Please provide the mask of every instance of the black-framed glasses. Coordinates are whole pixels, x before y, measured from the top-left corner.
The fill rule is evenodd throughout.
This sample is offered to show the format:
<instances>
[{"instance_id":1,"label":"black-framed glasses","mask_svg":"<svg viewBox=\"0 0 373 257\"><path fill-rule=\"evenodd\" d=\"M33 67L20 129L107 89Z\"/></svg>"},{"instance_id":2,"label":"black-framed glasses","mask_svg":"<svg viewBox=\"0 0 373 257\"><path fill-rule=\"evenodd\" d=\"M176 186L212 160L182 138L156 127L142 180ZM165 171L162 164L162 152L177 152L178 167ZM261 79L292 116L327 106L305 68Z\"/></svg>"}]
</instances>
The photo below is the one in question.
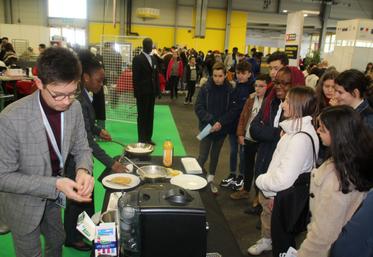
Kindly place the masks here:
<instances>
[{"instance_id":1,"label":"black-framed glasses","mask_svg":"<svg viewBox=\"0 0 373 257\"><path fill-rule=\"evenodd\" d=\"M292 83L290 82L292 81L288 82L284 81L280 81L274 80L273 82L274 86L283 87L281 88L290 87Z\"/></svg>"},{"instance_id":2,"label":"black-framed glasses","mask_svg":"<svg viewBox=\"0 0 373 257\"><path fill-rule=\"evenodd\" d=\"M46 90L55 101L61 101L65 99L67 97L70 99L68 100L73 100L77 98L80 94L81 92L79 83L78 86L76 90L73 93L69 94L52 94L52 93L46 86L45 88Z\"/></svg>"}]
</instances>

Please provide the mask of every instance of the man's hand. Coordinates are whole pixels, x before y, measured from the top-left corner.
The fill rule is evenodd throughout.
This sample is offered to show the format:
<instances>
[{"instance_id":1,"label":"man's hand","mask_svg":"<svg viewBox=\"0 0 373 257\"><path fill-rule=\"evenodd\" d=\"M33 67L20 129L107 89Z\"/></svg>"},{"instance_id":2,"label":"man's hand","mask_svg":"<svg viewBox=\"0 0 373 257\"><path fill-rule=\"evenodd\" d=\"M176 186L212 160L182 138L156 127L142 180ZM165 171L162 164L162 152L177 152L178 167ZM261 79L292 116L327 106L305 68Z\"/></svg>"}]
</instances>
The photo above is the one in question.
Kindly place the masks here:
<instances>
[{"instance_id":1,"label":"man's hand","mask_svg":"<svg viewBox=\"0 0 373 257\"><path fill-rule=\"evenodd\" d=\"M221 125L219 122L216 122L212 127L210 131L211 132L216 132L220 130L222 126Z\"/></svg>"},{"instance_id":2,"label":"man's hand","mask_svg":"<svg viewBox=\"0 0 373 257\"><path fill-rule=\"evenodd\" d=\"M63 192L66 196L68 198L78 202L89 202L93 199L90 198L90 196L84 196L80 195L77 193L79 186L76 182L68 178L58 178L56 181L56 187L58 191Z\"/></svg>"},{"instance_id":3,"label":"man's hand","mask_svg":"<svg viewBox=\"0 0 373 257\"><path fill-rule=\"evenodd\" d=\"M118 173L129 172L123 164L117 161L115 161L111 168L114 172Z\"/></svg>"},{"instance_id":4,"label":"man's hand","mask_svg":"<svg viewBox=\"0 0 373 257\"><path fill-rule=\"evenodd\" d=\"M103 128L100 132L99 137L104 140L107 141L111 141L112 139L109 133L104 129Z\"/></svg>"},{"instance_id":5,"label":"man's hand","mask_svg":"<svg viewBox=\"0 0 373 257\"><path fill-rule=\"evenodd\" d=\"M238 142L240 145L244 145L244 136L238 136Z\"/></svg>"},{"instance_id":6,"label":"man's hand","mask_svg":"<svg viewBox=\"0 0 373 257\"><path fill-rule=\"evenodd\" d=\"M85 197L90 197L92 193L94 186L94 178L89 174L88 174L86 170L82 169L78 169L76 173L76 177L75 180L78 186L78 188L77 193L82 196Z\"/></svg>"}]
</instances>

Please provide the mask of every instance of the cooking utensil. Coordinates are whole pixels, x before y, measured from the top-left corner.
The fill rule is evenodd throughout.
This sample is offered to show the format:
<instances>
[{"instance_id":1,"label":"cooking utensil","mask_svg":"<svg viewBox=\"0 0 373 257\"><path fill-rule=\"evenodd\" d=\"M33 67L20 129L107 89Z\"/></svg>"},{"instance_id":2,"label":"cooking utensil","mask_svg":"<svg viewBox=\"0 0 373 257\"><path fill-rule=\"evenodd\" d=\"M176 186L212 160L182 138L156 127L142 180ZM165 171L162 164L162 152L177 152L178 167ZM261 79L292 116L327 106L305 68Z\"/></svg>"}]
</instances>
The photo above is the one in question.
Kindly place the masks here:
<instances>
[{"instance_id":1,"label":"cooking utensil","mask_svg":"<svg viewBox=\"0 0 373 257\"><path fill-rule=\"evenodd\" d=\"M127 145L115 140L111 140L110 142L117 144L122 146L125 152L131 156L137 157L146 156L150 154L154 151L154 146L150 144L144 143L135 143L127 144Z\"/></svg>"},{"instance_id":2,"label":"cooking utensil","mask_svg":"<svg viewBox=\"0 0 373 257\"><path fill-rule=\"evenodd\" d=\"M130 155L133 156L139 156L139 157L143 156L147 156L151 154L154 150L154 146L150 144L144 143L132 143L134 144L129 144L124 147L124 151Z\"/></svg>"},{"instance_id":3,"label":"cooking utensil","mask_svg":"<svg viewBox=\"0 0 373 257\"><path fill-rule=\"evenodd\" d=\"M140 170L139 168L137 171L137 175L138 173L143 181L144 180L147 182L152 183L161 182L166 179L168 172L167 174L167 170L165 167L157 165L145 165L147 166L142 166Z\"/></svg>"},{"instance_id":4,"label":"cooking utensil","mask_svg":"<svg viewBox=\"0 0 373 257\"><path fill-rule=\"evenodd\" d=\"M135 163L130 159L124 155L122 155L119 159L118 161L121 162L123 158L124 159L127 160L129 162L140 171L144 174L146 173L141 169L143 168L141 168ZM139 175L141 175L140 173Z\"/></svg>"},{"instance_id":5,"label":"cooking utensil","mask_svg":"<svg viewBox=\"0 0 373 257\"><path fill-rule=\"evenodd\" d=\"M125 148L126 146L126 145L120 142L115 140L111 140L110 142L115 143Z\"/></svg>"}]
</instances>

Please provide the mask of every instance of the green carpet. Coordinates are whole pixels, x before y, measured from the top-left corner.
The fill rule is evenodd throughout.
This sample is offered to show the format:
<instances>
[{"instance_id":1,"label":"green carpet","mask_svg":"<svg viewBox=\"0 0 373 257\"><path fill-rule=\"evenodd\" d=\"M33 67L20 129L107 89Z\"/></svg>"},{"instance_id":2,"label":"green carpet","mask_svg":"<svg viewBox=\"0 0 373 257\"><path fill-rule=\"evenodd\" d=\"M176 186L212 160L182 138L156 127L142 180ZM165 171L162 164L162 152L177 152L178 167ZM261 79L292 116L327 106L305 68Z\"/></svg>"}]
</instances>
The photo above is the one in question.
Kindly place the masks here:
<instances>
[{"instance_id":1,"label":"green carpet","mask_svg":"<svg viewBox=\"0 0 373 257\"><path fill-rule=\"evenodd\" d=\"M162 155L162 144L166 139L170 139L174 145L174 152L176 156L182 156L186 155L185 151L169 107L166 105L157 105L155 109L154 129L153 138L152 138L156 145L155 149L152 155L157 156ZM137 142L137 128L136 124L111 121L106 121L106 128L109 132L114 140L121 142L125 144ZM0 236L0 257L14 257L15 254L10 233ZM121 155L123 149L120 145L108 142L101 142L99 143L106 152L111 156ZM104 187L96 180L95 189L95 205L96 211L100 210L103 201L104 193ZM63 253L63 257L88 257L90 253L77 251L70 248L64 248ZM94 165L94 174L96 179L100 174L105 168L99 161L95 160Z\"/></svg>"}]
</instances>

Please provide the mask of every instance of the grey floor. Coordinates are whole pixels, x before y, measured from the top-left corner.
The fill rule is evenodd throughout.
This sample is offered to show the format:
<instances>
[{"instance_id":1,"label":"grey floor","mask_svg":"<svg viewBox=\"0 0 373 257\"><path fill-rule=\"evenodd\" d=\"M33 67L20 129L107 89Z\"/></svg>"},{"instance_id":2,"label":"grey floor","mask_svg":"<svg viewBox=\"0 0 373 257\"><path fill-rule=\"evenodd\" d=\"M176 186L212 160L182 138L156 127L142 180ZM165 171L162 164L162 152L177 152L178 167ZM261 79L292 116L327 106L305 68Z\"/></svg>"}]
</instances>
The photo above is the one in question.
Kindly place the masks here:
<instances>
[{"instance_id":1,"label":"grey floor","mask_svg":"<svg viewBox=\"0 0 373 257\"><path fill-rule=\"evenodd\" d=\"M229 196L233 191L220 187L219 188L219 193L217 197L218 202L242 252L243 256L248 256L247 249L250 245L256 242L260 237L260 231L255 228L259 218L259 216L248 215L243 212L244 208L248 206L248 200L231 200ZM170 100L170 97L166 95L157 100L157 104L168 104L170 107L187 154L193 156L198 156L198 150L199 144L196 136L198 133L198 121L194 112L194 105L184 105L183 103L185 95L179 95L178 100ZM221 152L215 179L218 183L229 174L229 146L228 139L226 139L223 148ZM269 252L259 255L263 257L269 257L273 255ZM197 91L193 100L195 100L198 90Z\"/></svg>"}]
</instances>

